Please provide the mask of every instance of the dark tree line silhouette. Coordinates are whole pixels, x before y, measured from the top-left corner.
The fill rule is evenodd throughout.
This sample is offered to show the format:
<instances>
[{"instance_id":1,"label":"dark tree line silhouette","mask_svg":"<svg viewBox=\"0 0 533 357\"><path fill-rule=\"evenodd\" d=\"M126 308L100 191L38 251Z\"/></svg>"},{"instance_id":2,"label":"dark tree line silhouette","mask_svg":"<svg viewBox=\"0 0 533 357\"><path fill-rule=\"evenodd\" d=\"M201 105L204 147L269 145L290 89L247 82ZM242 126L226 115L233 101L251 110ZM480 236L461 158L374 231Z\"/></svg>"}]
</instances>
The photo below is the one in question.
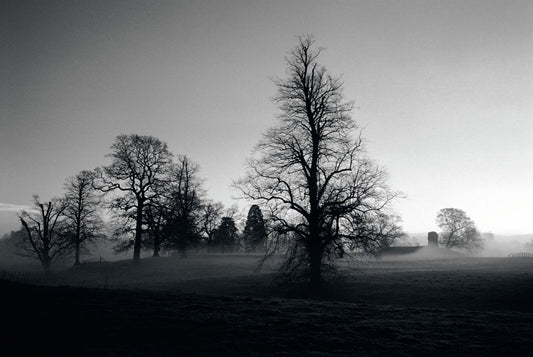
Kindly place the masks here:
<instances>
[{"instance_id":1,"label":"dark tree line silhouette","mask_svg":"<svg viewBox=\"0 0 533 357\"><path fill-rule=\"evenodd\" d=\"M118 237L129 231L134 234L134 240L122 240L119 249L129 249L133 245L134 261L139 261L142 247L152 247L154 256L159 256L161 248L176 252L185 257L188 249L204 245L211 251L233 252L237 250L238 238L237 229L231 211L224 213L223 204L210 202L202 185L203 180L199 176L199 166L186 156L181 155L175 156L169 152L166 144L153 137L132 134L128 136L120 135L112 146L112 152L109 156L113 159L111 165L97 169L93 187L112 196L108 206L116 211L121 218L122 223L115 232Z\"/></svg>"},{"instance_id":2,"label":"dark tree line silhouette","mask_svg":"<svg viewBox=\"0 0 533 357\"><path fill-rule=\"evenodd\" d=\"M107 237L116 242L115 251L120 252L133 249L133 262L140 262L141 250L152 249L154 257L159 257L162 249L185 257L188 249L203 247L209 251L226 253L249 250L245 247L253 245L256 252L261 251L258 246L265 246L266 235L257 236L257 232L265 231L264 222L256 219L262 215L258 206L253 206L248 218L244 235L239 234L236 222L236 208L225 209L222 203L209 201L199 174L199 166L184 155L174 156L168 149L167 144L154 137L132 134L118 136L111 147L111 164L92 170L85 170L65 181L63 197L41 202L38 196L34 196L35 210L22 211L19 218L26 234L19 245L21 255L38 259L41 263L45 272L50 273L51 263L60 257L73 254L75 266L79 264L81 255L87 252L90 244ZM109 209L113 214L111 219L106 222L102 213ZM114 228L110 230L103 229L107 225Z\"/></svg>"}]
</instances>

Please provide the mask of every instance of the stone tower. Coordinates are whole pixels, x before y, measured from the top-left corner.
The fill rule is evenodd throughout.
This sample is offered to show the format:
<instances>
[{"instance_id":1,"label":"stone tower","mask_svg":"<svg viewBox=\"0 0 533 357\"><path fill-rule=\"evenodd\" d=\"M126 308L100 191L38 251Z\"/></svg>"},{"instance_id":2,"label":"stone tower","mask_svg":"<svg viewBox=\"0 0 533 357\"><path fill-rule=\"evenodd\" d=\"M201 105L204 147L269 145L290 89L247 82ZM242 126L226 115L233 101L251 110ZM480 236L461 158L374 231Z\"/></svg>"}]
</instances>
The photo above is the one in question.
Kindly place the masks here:
<instances>
[{"instance_id":1,"label":"stone tower","mask_svg":"<svg viewBox=\"0 0 533 357\"><path fill-rule=\"evenodd\" d=\"M438 235L436 232L432 231L430 232L428 232L428 246L431 247L438 247Z\"/></svg>"}]
</instances>

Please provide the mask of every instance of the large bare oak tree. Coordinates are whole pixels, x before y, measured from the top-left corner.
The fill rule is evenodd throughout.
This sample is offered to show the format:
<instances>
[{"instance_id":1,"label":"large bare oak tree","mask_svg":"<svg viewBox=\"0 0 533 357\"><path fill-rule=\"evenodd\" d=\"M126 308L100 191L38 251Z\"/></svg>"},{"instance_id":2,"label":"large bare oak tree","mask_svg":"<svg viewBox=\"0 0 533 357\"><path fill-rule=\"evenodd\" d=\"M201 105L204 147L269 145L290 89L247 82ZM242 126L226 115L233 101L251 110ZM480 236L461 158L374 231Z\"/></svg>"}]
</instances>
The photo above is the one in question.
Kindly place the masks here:
<instances>
[{"instance_id":1,"label":"large bare oak tree","mask_svg":"<svg viewBox=\"0 0 533 357\"><path fill-rule=\"evenodd\" d=\"M361 135L356 133L356 125L351 116L353 103L344 101L342 91L343 84L340 77L334 77L317 61L322 50L314 48L314 41L311 36L299 37L298 45L289 53L287 60L287 78L276 80L277 94L274 99L280 108L277 125L266 132L256 148L245 177L236 182L236 186L245 197L260 204L267 209L267 217L278 237L290 237L287 259L281 269L291 278L305 278L313 290L320 287L324 273L335 266L335 259L349 250L375 251L403 234L395 216L390 214L389 205L398 194L388 189L386 172L367 158Z\"/></svg>"},{"instance_id":2,"label":"large bare oak tree","mask_svg":"<svg viewBox=\"0 0 533 357\"><path fill-rule=\"evenodd\" d=\"M110 206L121 211L128 217L134 218L134 245L133 260L139 262L142 244L142 237L146 220L144 216L146 206L152 203L160 194L159 190L165 186L172 160L172 155L168 149L167 144L152 136L143 136L135 134L119 135L111 147L112 152L108 155L112 160L111 164L98 170L94 186L106 193L117 192Z\"/></svg>"}]
</instances>

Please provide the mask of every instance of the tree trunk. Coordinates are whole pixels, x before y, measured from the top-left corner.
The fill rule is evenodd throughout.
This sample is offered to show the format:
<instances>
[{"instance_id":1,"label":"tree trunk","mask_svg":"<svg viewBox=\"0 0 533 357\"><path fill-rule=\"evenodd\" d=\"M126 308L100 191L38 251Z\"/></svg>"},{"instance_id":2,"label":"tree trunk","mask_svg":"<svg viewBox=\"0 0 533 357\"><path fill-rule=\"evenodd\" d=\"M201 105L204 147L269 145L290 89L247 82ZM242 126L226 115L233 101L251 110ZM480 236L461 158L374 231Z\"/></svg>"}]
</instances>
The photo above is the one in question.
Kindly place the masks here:
<instances>
[{"instance_id":1,"label":"tree trunk","mask_svg":"<svg viewBox=\"0 0 533 357\"><path fill-rule=\"evenodd\" d=\"M137 207L136 222L135 234L134 245L134 252L133 261L135 262L139 262L140 260L141 245L142 235L142 230L143 204L139 203Z\"/></svg>"},{"instance_id":2,"label":"tree trunk","mask_svg":"<svg viewBox=\"0 0 533 357\"><path fill-rule=\"evenodd\" d=\"M75 243L75 259L74 266L80 265L80 243L78 238Z\"/></svg>"},{"instance_id":3,"label":"tree trunk","mask_svg":"<svg viewBox=\"0 0 533 357\"><path fill-rule=\"evenodd\" d=\"M51 273L51 258L49 257L48 252L44 252L41 263L42 263L43 269L46 276L49 276Z\"/></svg>"},{"instance_id":4,"label":"tree trunk","mask_svg":"<svg viewBox=\"0 0 533 357\"><path fill-rule=\"evenodd\" d=\"M158 257L160 256L159 253L161 250L161 241L162 241L161 237L162 235L158 228L157 227L154 231L154 255L153 253L152 257Z\"/></svg>"},{"instance_id":5,"label":"tree trunk","mask_svg":"<svg viewBox=\"0 0 533 357\"><path fill-rule=\"evenodd\" d=\"M77 219L76 229L75 242L75 260L74 265L76 266L80 264L80 258L81 232L81 223L79 219Z\"/></svg>"},{"instance_id":6,"label":"tree trunk","mask_svg":"<svg viewBox=\"0 0 533 357\"><path fill-rule=\"evenodd\" d=\"M320 250L319 242L313 241L310 246L309 256L310 260L310 287L311 291L316 292L321 289L322 279L322 253Z\"/></svg>"},{"instance_id":7,"label":"tree trunk","mask_svg":"<svg viewBox=\"0 0 533 357\"><path fill-rule=\"evenodd\" d=\"M160 253L159 255L160 249L160 239L159 234L156 233L154 236L154 248L153 257L160 257Z\"/></svg>"}]
</instances>

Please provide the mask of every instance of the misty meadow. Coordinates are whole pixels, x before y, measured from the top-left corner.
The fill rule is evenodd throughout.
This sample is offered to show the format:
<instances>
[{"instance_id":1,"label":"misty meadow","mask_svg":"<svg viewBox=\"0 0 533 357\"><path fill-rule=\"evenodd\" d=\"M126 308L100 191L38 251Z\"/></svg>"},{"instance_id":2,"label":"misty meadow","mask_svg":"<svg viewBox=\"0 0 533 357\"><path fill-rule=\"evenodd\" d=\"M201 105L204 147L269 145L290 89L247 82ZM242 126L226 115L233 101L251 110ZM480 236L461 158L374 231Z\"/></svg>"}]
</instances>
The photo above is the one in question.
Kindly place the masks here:
<instances>
[{"instance_id":1,"label":"misty meadow","mask_svg":"<svg viewBox=\"0 0 533 357\"><path fill-rule=\"evenodd\" d=\"M274 282L274 264L255 272L258 254L190 255L187 259L173 257L145 258L140 265L133 265L130 260L88 263L64 270L47 279L40 275L5 273L2 282L2 333L8 346L13 344L19 353L51 355L109 356L124 355L153 356L252 356L291 355L341 356L356 355L374 356L391 355L407 356L420 355L458 356L528 355L532 346L531 299L533 295L531 258L402 257L386 258L361 263L357 270L347 269L346 274L329 284L318 294L312 294L302 286L281 286ZM33 336L29 343L19 344L17 336Z\"/></svg>"},{"instance_id":2,"label":"misty meadow","mask_svg":"<svg viewBox=\"0 0 533 357\"><path fill-rule=\"evenodd\" d=\"M75 16L83 28L101 22L110 26L94 33L69 32L70 25L45 25L51 38L67 36L70 49L91 45L110 77L94 76L98 95L66 97L56 105L60 111L77 102L78 108L64 113L85 113L79 103L101 112L77 121L98 143L91 146L96 152L75 157L76 175L61 177L61 195L49 196L50 176L60 177L69 163L28 150L26 159L47 164L39 177L22 174L12 189L33 198L31 207L13 203L14 193L1 199L0 210L16 212L17 228L0 238L0 332L5 350L25 355L84 356L449 356L531 355L533 340L533 234L502 236L482 227L505 227L510 231L523 231L524 204L527 188L517 188L525 175L513 174L504 199L498 201L493 189L510 170L480 170L482 157L503 155L504 150L494 151L491 134L499 133L487 111L478 115L475 129L486 139L474 140L469 93L485 95L477 108L499 96L480 90L482 80L490 71L475 72L487 65L461 63L463 86L438 83L447 77L437 65L416 76L419 90L380 71L403 57L375 56L388 59L365 74L355 65L337 59L354 57L334 37L326 49L310 34L296 35L284 58L284 70L270 79L272 108L256 108L245 100L233 102L245 95L264 96L247 56L226 56L230 51L241 51L245 30L216 43L217 31L209 35L208 50L191 64L210 62L201 69L175 65L193 77L177 76L167 67L173 60L158 53L179 53L183 60L190 53L173 46L174 20L180 18L186 30L202 28L182 15L182 9L194 19L190 4L130 2L134 10L110 11L117 20L100 19L101 10L80 16L78 7L123 9L121 1L94 5L57 3L57 13ZM373 112L379 122L380 141L367 126L366 112L353 97L354 87L344 82L356 73L365 83L355 93L362 98L386 77L395 91L377 90ZM61 86L73 90L95 83L77 50L69 54L59 46L55 49L66 56L57 67L74 66L83 86ZM34 116L39 112L28 103L53 103L54 90L46 87L34 101L19 105L26 96L10 96L10 119L16 112ZM374 52L380 38L388 39L382 50L395 47L394 34L406 31L382 22L388 33L370 32L366 50ZM448 119L450 112L435 114L451 91L461 107L456 119ZM68 154L91 150L77 136L61 135ZM219 172L231 173L231 199L220 199ZM137 58L130 41L161 49L129 66ZM457 62L433 47L430 64L439 63L449 70ZM217 68L229 57L239 69L220 91L226 68ZM453 43L466 37L440 24L456 53L469 52ZM19 84L27 53L18 49L18 61L9 61ZM408 174L397 181L380 159L387 153L388 163ZM411 98L416 119L405 117L400 100ZM36 72L54 82L53 64L27 76L37 79ZM473 30L490 27L490 16L464 27ZM11 166L29 174L32 165L15 159ZM467 17L448 4L450 16L462 24ZM369 11L364 4L352 5L337 3L331 8L339 15L339 6ZM25 10L11 3L2 6L21 18ZM525 165L516 149L514 169L525 173ZM121 116L137 118L127 122L108 120L117 109ZM429 89L444 96L426 107ZM242 19L218 4L223 19ZM350 72L348 77L335 74L324 63ZM415 56L393 66L403 73ZM177 36L188 44L206 45L185 35ZM108 55L118 49L123 60L114 63ZM425 227L418 233L404 229L405 214L410 227ZM205 111L214 118L197 122L195 116ZM268 117L260 123L246 119L250 114ZM414 25L410 25L420 40L428 37ZM108 32L123 39L108 45ZM255 82L252 87L235 85L237 80ZM189 152L204 155L201 166ZM272 62L263 54L256 67ZM474 48L493 48L469 39ZM234 24L214 16L213 24ZM375 16L364 28L374 28L379 16ZM465 85L474 79L479 82L475 90ZM121 84L116 92L102 83ZM252 151L243 151L244 143L254 143ZM388 13L373 3L375 14ZM172 109L180 119L177 123L168 114ZM512 124L515 112L509 110L507 121ZM18 128L19 122L12 118L10 129ZM49 144L36 133L34 141ZM143 79L126 86L130 77ZM240 170L230 163L239 157ZM230 106L223 105L224 98L233 98ZM13 19L8 27L21 30ZM521 137L501 143L520 143ZM91 102L103 94L106 101ZM521 105L521 95L512 102ZM21 40L30 36L20 31ZM208 10L203 3L196 10Z\"/></svg>"}]
</instances>

